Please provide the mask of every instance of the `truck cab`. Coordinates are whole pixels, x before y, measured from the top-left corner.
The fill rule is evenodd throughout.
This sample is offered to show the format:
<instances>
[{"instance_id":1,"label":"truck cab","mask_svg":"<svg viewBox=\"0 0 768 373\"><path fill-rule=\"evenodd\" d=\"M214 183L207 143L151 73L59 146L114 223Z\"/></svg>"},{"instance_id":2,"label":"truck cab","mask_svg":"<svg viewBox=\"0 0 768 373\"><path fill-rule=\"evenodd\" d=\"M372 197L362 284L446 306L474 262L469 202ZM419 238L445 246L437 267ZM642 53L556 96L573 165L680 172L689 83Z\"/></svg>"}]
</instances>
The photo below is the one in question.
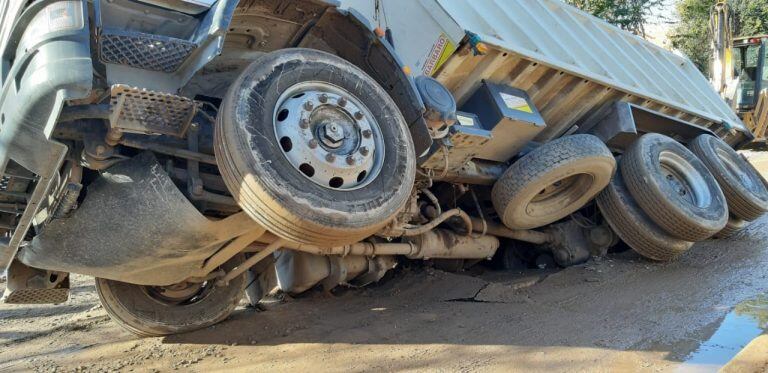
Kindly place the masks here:
<instances>
[{"instance_id":1,"label":"truck cab","mask_svg":"<svg viewBox=\"0 0 768 373\"><path fill-rule=\"evenodd\" d=\"M766 52L766 44L768 37L764 36L757 36L734 39L733 56L734 74L734 78L739 81L735 96L734 104L738 112L741 113L754 110L759 96L759 92L768 87L768 67L765 62Z\"/></svg>"}]
</instances>

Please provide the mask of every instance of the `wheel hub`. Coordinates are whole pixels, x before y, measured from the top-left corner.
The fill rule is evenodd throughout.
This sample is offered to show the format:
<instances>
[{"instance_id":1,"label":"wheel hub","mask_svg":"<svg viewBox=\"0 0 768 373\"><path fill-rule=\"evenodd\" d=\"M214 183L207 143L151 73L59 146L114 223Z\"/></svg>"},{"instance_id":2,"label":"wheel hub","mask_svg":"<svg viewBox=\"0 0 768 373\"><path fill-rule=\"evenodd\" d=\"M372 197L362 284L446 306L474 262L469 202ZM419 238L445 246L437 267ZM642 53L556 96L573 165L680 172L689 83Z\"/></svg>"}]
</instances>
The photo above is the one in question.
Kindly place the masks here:
<instances>
[{"instance_id":1,"label":"wheel hub","mask_svg":"<svg viewBox=\"0 0 768 373\"><path fill-rule=\"evenodd\" d=\"M686 183L684 179L677 174L674 170L665 169L665 177L667 182L678 195L690 203L695 204L694 196L690 188Z\"/></svg>"},{"instance_id":2,"label":"wheel hub","mask_svg":"<svg viewBox=\"0 0 768 373\"><path fill-rule=\"evenodd\" d=\"M347 190L359 188L371 182L379 174L384 156L384 148L380 127L366 106L347 91L326 82L304 82L289 88L278 101L274 116L274 126L277 139L284 154L292 166L313 182L326 188Z\"/></svg>"},{"instance_id":3,"label":"wheel hub","mask_svg":"<svg viewBox=\"0 0 768 373\"><path fill-rule=\"evenodd\" d=\"M145 292L153 299L164 304L188 304L199 300L206 291L208 287L206 283L196 283L182 282L177 284L165 286L148 286L144 287Z\"/></svg>"},{"instance_id":4,"label":"wheel hub","mask_svg":"<svg viewBox=\"0 0 768 373\"><path fill-rule=\"evenodd\" d=\"M560 193L564 190L568 189L572 185L580 175L574 175L557 181L547 186L538 193L538 194L532 201L536 202L542 200L544 200Z\"/></svg>"},{"instance_id":5,"label":"wheel hub","mask_svg":"<svg viewBox=\"0 0 768 373\"><path fill-rule=\"evenodd\" d=\"M593 181L591 175L582 173L578 173L553 182L542 189L533 197L526 207L526 211L529 215L534 216L543 213L551 212L552 208L560 208L564 205L567 205L580 198Z\"/></svg>"},{"instance_id":6,"label":"wheel hub","mask_svg":"<svg viewBox=\"0 0 768 373\"><path fill-rule=\"evenodd\" d=\"M323 143L327 146L331 148L338 148L342 143L345 138L344 133L340 126L332 122L322 125L321 130L323 133Z\"/></svg>"},{"instance_id":7,"label":"wheel hub","mask_svg":"<svg viewBox=\"0 0 768 373\"><path fill-rule=\"evenodd\" d=\"M660 167L667 183L676 194L683 200L697 207L705 207L709 205L711 201L711 196L705 180L695 167L682 157L674 153L665 151L660 153L659 158Z\"/></svg>"}]
</instances>

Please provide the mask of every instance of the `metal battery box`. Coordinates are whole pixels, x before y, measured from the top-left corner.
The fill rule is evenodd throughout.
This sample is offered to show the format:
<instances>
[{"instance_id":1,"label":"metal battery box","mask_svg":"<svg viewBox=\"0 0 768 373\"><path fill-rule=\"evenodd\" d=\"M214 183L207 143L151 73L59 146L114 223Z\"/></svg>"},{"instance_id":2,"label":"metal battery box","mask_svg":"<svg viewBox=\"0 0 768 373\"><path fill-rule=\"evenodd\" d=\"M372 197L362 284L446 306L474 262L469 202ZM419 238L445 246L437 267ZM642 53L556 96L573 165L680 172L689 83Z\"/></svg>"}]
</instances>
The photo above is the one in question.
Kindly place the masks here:
<instances>
[{"instance_id":1,"label":"metal battery box","mask_svg":"<svg viewBox=\"0 0 768 373\"><path fill-rule=\"evenodd\" d=\"M492 139L477 151L475 158L501 162L505 162L509 160L521 150L546 127L544 120L530 98L525 91L508 86L482 81L480 86L465 102L459 109L464 112L474 113L478 117L480 126L491 133Z\"/></svg>"}]
</instances>

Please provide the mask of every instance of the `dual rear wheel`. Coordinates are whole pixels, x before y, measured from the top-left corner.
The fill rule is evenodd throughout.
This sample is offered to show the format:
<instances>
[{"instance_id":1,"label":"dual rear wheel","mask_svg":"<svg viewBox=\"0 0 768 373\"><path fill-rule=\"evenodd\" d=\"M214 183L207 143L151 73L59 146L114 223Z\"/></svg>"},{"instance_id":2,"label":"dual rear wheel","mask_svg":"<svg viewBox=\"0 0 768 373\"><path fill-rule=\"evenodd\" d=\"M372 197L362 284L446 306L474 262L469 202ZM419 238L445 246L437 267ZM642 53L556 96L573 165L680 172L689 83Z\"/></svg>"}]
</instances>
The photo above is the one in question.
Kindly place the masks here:
<instances>
[{"instance_id":1,"label":"dual rear wheel","mask_svg":"<svg viewBox=\"0 0 768 373\"><path fill-rule=\"evenodd\" d=\"M690 150L671 138L658 134L647 134L638 139L624 154L620 161L620 169L609 186L597 197L597 203L606 220L616 233L631 247L641 254L651 259L664 261L674 259L688 249L693 243L713 236L720 237L731 235L746 226L747 222L734 213L734 206L742 206L747 200L752 220L768 210L768 192L757 171L722 140L710 135L701 135L690 142ZM741 214L745 209L736 207Z\"/></svg>"},{"instance_id":2,"label":"dual rear wheel","mask_svg":"<svg viewBox=\"0 0 768 373\"><path fill-rule=\"evenodd\" d=\"M690 150L672 138L659 134L646 134L633 143L622 155L618 172L613 155L599 139L590 135L574 135L561 138L540 146L512 164L494 186L492 196L494 206L504 224L511 229L531 229L554 223L580 209L597 195L596 201L608 224L627 244L646 257L660 261L673 259L691 247L693 243L713 236L731 234L745 225L745 221L753 219L768 210L768 193L757 172L728 145L712 135L702 135L692 141Z\"/></svg>"},{"instance_id":3,"label":"dual rear wheel","mask_svg":"<svg viewBox=\"0 0 768 373\"><path fill-rule=\"evenodd\" d=\"M743 157L721 140L712 136L699 136L690 145L691 150L702 160L713 175L722 189L728 203L729 213L728 224L714 236L720 238L730 237L748 226L751 221L755 220L768 211L768 189L764 180L756 169Z\"/></svg>"}]
</instances>

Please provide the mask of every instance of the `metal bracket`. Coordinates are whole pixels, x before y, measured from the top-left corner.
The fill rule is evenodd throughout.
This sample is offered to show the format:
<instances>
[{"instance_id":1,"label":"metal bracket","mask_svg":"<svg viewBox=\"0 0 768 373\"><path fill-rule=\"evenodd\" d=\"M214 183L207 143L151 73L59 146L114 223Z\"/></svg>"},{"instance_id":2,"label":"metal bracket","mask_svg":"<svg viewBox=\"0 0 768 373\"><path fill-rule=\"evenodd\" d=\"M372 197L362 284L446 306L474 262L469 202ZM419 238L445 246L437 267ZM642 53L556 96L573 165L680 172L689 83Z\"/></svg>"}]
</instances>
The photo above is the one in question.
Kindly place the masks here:
<instances>
[{"instance_id":1,"label":"metal bracket","mask_svg":"<svg viewBox=\"0 0 768 373\"><path fill-rule=\"evenodd\" d=\"M577 132L595 135L614 150L624 150L637 138L646 133L662 133L682 143L686 143L701 134L708 134L716 136L713 132L706 128L646 108L622 101L616 101L600 109L602 113L596 120L581 127Z\"/></svg>"},{"instance_id":2,"label":"metal bracket","mask_svg":"<svg viewBox=\"0 0 768 373\"><path fill-rule=\"evenodd\" d=\"M439 172L447 167L447 171L453 171L461 168L474 158L478 153L492 138L490 131L457 125L450 126L449 135L440 142L435 142L435 146L436 150L422 163L422 168L437 170Z\"/></svg>"}]
</instances>

